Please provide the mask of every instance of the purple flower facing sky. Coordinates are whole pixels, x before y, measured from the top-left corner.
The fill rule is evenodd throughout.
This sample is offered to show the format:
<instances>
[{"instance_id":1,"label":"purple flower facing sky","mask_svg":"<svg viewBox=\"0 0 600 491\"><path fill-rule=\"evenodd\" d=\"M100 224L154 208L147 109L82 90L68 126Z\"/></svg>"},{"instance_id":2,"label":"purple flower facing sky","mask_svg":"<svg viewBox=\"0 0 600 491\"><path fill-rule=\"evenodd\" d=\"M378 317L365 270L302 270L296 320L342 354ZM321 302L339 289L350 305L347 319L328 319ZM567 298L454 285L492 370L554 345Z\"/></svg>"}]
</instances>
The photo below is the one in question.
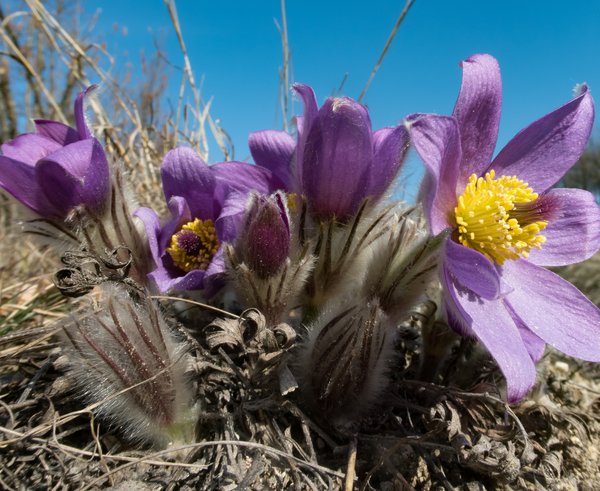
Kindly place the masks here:
<instances>
[{"instance_id":1,"label":"purple flower facing sky","mask_svg":"<svg viewBox=\"0 0 600 491\"><path fill-rule=\"evenodd\" d=\"M304 103L304 115L297 118L297 139L282 131L267 130L252 133L249 138L249 147L256 163L271 170L278 179L283 190L305 195L312 214L320 219L334 218L345 222L356 213L365 199L369 197L377 200L387 191L400 169L408 148L408 133L402 125L373 132L368 112L365 106L347 97L330 98L319 108L313 91L308 85L295 84L294 89Z\"/></svg>"},{"instance_id":2,"label":"purple flower facing sky","mask_svg":"<svg viewBox=\"0 0 600 491\"><path fill-rule=\"evenodd\" d=\"M208 166L191 148L181 147L170 151L165 157L161 170L163 188L172 218L162 226L158 215L150 208L139 208L135 214L144 222L151 252L157 268L149 275L160 291L206 289L213 291L214 281L225 269L221 244L227 242L234 243L244 213L249 191L254 190L262 194L269 194L275 186L271 172L264 168L241 162L224 162Z\"/></svg>"},{"instance_id":3,"label":"purple flower facing sky","mask_svg":"<svg viewBox=\"0 0 600 491\"><path fill-rule=\"evenodd\" d=\"M418 153L429 169L421 193L433 235L451 229L442 254L441 277L449 322L460 333L478 338L494 357L506 378L509 401L516 401L523 397L535 383L535 363L541 358L546 342L568 355L592 361L600 361L600 311L573 286L541 266L559 266L581 261L593 255L600 248L600 210L591 193L577 189L555 189L551 188L576 162L586 146L592 127L594 115L593 101L585 85L573 100L531 124L515 136L496 157L492 159L498 133L502 92L499 65L490 55L474 55L462 63L463 79L460 93L452 117L418 114L410 116L406 123Z\"/></svg>"},{"instance_id":4,"label":"purple flower facing sky","mask_svg":"<svg viewBox=\"0 0 600 491\"><path fill-rule=\"evenodd\" d=\"M1 146L0 165L0 187L9 193L16 199L42 217L57 219L64 219L73 208L83 204L95 211L101 210L107 201L110 189L110 177L107 159L100 143L92 135L86 123L83 106L86 94L96 86L92 86L78 95L74 108L76 128L72 128L60 122L47 120L35 120L36 133L22 134Z\"/></svg>"}]
</instances>

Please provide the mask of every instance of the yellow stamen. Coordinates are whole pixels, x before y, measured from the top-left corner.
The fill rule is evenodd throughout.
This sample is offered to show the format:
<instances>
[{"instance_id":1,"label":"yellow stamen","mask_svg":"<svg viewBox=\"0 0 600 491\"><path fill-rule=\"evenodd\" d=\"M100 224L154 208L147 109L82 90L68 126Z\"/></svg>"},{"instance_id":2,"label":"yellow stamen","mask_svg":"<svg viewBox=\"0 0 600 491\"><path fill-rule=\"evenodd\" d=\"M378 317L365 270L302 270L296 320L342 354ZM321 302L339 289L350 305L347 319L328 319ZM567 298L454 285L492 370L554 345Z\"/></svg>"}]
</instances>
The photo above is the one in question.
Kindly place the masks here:
<instances>
[{"instance_id":1,"label":"yellow stamen","mask_svg":"<svg viewBox=\"0 0 600 491\"><path fill-rule=\"evenodd\" d=\"M206 270L219 247L220 243L212 220L203 220L197 219L187 223L175 234L171 238L170 247L166 249L176 266L186 272L198 269L201 270Z\"/></svg>"},{"instance_id":2,"label":"yellow stamen","mask_svg":"<svg viewBox=\"0 0 600 491\"><path fill-rule=\"evenodd\" d=\"M458 200L458 205L454 210L459 242L465 246L477 250L500 265L507 259L516 260L522 257L527 258L532 247L540 249L546 238L539 234L549 223L541 217L539 213L523 213L518 206L538 200L538 195L526 183L515 176L505 176L495 179L495 172L492 170L483 177L471 176L465 190Z\"/></svg>"}]
</instances>

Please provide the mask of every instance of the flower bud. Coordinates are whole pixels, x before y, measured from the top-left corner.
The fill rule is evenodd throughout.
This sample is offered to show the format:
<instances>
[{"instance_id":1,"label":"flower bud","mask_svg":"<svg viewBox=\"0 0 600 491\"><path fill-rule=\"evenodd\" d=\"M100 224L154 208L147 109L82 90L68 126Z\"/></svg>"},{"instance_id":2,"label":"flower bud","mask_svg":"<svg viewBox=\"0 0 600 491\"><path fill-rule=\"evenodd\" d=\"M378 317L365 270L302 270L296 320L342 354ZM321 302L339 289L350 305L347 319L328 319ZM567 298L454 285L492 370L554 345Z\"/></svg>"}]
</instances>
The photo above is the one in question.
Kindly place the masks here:
<instances>
[{"instance_id":1,"label":"flower bud","mask_svg":"<svg viewBox=\"0 0 600 491\"><path fill-rule=\"evenodd\" d=\"M104 284L100 291L102 296L99 307L72 318L63 330L71 367L71 375L78 386L82 388L86 399L97 407L100 415L110 421L132 440L153 443L157 448L194 442L197 409L194 404L194 394L186 373L188 363L187 347L182 341L177 339L155 303L147 298L140 302L133 299L125 288Z\"/></svg>"},{"instance_id":2,"label":"flower bud","mask_svg":"<svg viewBox=\"0 0 600 491\"><path fill-rule=\"evenodd\" d=\"M241 234L236 247L240 257L246 264L262 278L266 278L275 275L284 263L290 252L290 225L287 209L282 193L276 193L268 197L256 194L251 195L244 228Z\"/></svg>"},{"instance_id":3,"label":"flower bud","mask_svg":"<svg viewBox=\"0 0 600 491\"><path fill-rule=\"evenodd\" d=\"M372 406L387 382L387 367L391 357L393 346L393 331L386 315L376 301L372 302L357 303L360 307L340 307L321 316L313 325L310 333L301 350L296 368L296 374L304 395L317 414L324 416L329 423L337 426L353 422L361 416L365 410Z\"/></svg>"}]
</instances>

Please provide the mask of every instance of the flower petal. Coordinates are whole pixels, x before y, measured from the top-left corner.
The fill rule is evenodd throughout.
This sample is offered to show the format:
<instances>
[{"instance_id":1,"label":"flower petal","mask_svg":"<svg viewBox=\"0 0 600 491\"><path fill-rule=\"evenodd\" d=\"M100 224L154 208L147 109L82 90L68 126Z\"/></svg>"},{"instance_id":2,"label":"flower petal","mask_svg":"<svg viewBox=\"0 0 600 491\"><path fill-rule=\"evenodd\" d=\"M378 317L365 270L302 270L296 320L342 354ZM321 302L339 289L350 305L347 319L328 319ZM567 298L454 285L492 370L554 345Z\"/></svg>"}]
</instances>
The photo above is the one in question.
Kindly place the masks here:
<instances>
[{"instance_id":1,"label":"flower petal","mask_svg":"<svg viewBox=\"0 0 600 491\"><path fill-rule=\"evenodd\" d=\"M215 199L214 192L216 185L216 179L209 167L190 147L179 147L167 152L161 167L161 174L165 199L169 202L173 196L179 196L184 198L189 206L192 216L202 219L214 219L218 204Z\"/></svg>"},{"instance_id":2,"label":"flower petal","mask_svg":"<svg viewBox=\"0 0 600 491\"><path fill-rule=\"evenodd\" d=\"M461 159L460 137L456 120L450 117L424 114L415 114L408 117L405 122L416 150L426 166L431 176L427 181L429 190L424 190L423 195L424 200L423 204L433 234L436 235L453 224L449 223L449 217L457 203L456 191L458 175L458 170Z\"/></svg>"},{"instance_id":3,"label":"flower petal","mask_svg":"<svg viewBox=\"0 0 600 491\"><path fill-rule=\"evenodd\" d=\"M12 159L20 161L33 167L39 160L54 152L63 146L47 136L34 133L26 133L18 136L12 140L1 145L2 154Z\"/></svg>"},{"instance_id":4,"label":"flower petal","mask_svg":"<svg viewBox=\"0 0 600 491\"><path fill-rule=\"evenodd\" d=\"M482 175L491 163L498 134L502 97L502 84L498 62L491 55L479 54L472 56L460 64L463 70L461 90L453 112L459 126L461 136L462 162L459 171L459 182L466 182L471 174Z\"/></svg>"},{"instance_id":5,"label":"flower petal","mask_svg":"<svg viewBox=\"0 0 600 491\"><path fill-rule=\"evenodd\" d=\"M600 310L572 285L552 272L534 265L525 260L507 261L502 268L502 277L515 289L505 298L513 311L530 330L546 342L568 355L590 361L600 361Z\"/></svg>"},{"instance_id":6,"label":"flower petal","mask_svg":"<svg viewBox=\"0 0 600 491\"><path fill-rule=\"evenodd\" d=\"M218 217L215 221L215 226L220 243L226 242L233 243L237 237L239 228L243 218L248 200L248 195L245 193L231 192L227 197L221 209Z\"/></svg>"},{"instance_id":7,"label":"flower petal","mask_svg":"<svg viewBox=\"0 0 600 491\"><path fill-rule=\"evenodd\" d=\"M30 165L6 156L0 156L0 187L13 196L14 198L40 215L51 216L60 216L60 213L51 205L47 201L38 186L35 176L35 169Z\"/></svg>"},{"instance_id":8,"label":"flower petal","mask_svg":"<svg viewBox=\"0 0 600 491\"><path fill-rule=\"evenodd\" d=\"M448 297L445 302L454 310L453 315L461 320L487 349L500 368L506 379L507 387L507 394L509 402L515 402L523 398L535 383L536 373L535 366L518 329L502 300L485 300L459 285L449 275L445 275L444 286Z\"/></svg>"},{"instance_id":9,"label":"flower petal","mask_svg":"<svg viewBox=\"0 0 600 491\"><path fill-rule=\"evenodd\" d=\"M551 196L558 209L556 217L550 220L547 227L540 233L547 238L541 249L533 249L528 257L528 261L541 266L561 266L582 261L594 255L600 247L600 209L597 204L594 195L587 191L579 189L551 189L545 195Z\"/></svg>"},{"instance_id":10,"label":"flower petal","mask_svg":"<svg viewBox=\"0 0 600 491\"><path fill-rule=\"evenodd\" d=\"M180 291L197 290L202 289L204 278L207 272L203 270L193 270L181 276L175 276L164 267L160 266L147 276L152 279L161 293L165 293L171 291Z\"/></svg>"},{"instance_id":11,"label":"flower petal","mask_svg":"<svg viewBox=\"0 0 600 491\"><path fill-rule=\"evenodd\" d=\"M274 179L271 171L264 167L243 162L233 161L212 164L209 168L215 176L217 184L222 186L227 192L232 191L247 193L253 190L263 194L269 194L279 188Z\"/></svg>"},{"instance_id":12,"label":"flower petal","mask_svg":"<svg viewBox=\"0 0 600 491\"><path fill-rule=\"evenodd\" d=\"M536 121L518 133L495 158L491 166L495 170L498 177L504 175L515 175L526 182L538 193L544 192L559 180L576 162L586 147L592 128L594 117L594 107L592 98L584 85L583 93L563 106Z\"/></svg>"},{"instance_id":13,"label":"flower petal","mask_svg":"<svg viewBox=\"0 0 600 491\"><path fill-rule=\"evenodd\" d=\"M279 180L280 188L287 191L291 189L291 167L293 154L296 146L294 139L287 133L283 131L265 130L256 132L250 134L249 139L249 145L250 151L255 163L270 170Z\"/></svg>"},{"instance_id":14,"label":"flower petal","mask_svg":"<svg viewBox=\"0 0 600 491\"><path fill-rule=\"evenodd\" d=\"M303 84L293 84L292 88L297 95L301 98L304 108L303 117L296 117L297 133L297 141L296 156L292 163L292 171L296 178L296 183L302 183L302 160L304 152L304 147L308 133L318 113L318 106L315 94L313 90L310 86ZM302 190L295 189L296 193Z\"/></svg>"},{"instance_id":15,"label":"flower petal","mask_svg":"<svg viewBox=\"0 0 600 491\"><path fill-rule=\"evenodd\" d=\"M384 194L398 174L401 168L410 144L408 132L402 124L393 128L384 128L373 133L374 159L374 167L372 175L370 195L378 197Z\"/></svg>"},{"instance_id":16,"label":"flower petal","mask_svg":"<svg viewBox=\"0 0 600 491\"><path fill-rule=\"evenodd\" d=\"M36 176L38 185L42 190L48 201L65 215L74 207L81 204L85 204L93 210L98 211L106 205L110 190L110 177L107 159L101 144L94 138L81 140L61 148L38 162L36 166Z\"/></svg>"},{"instance_id":17,"label":"flower petal","mask_svg":"<svg viewBox=\"0 0 600 491\"><path fill-rule=\"evenodd\" d=\"M40 119L36 119L34 122L38 134L49 138L56 142L62 146L75 142L81 139L79 133L74 129L69 126L57 121Z\"/></svg>"},{"instance_id":18,"label":"flower petal","mask_svg":"<svg viewBox=\"0 0 600 491\"><path fill-rule=\"evenodd\" d=\"M334 216L343 221L355 213L369 192L373 161L373 151L370 119L364 106L348 98L329 98L322 106L311 127L305 143L303 155L298 155L302 160L302 188L313 213L321 218L329 218Z\"/></svg>"},{"instance_id":19,"label":"flower petal","mask_svg":"<svg viewBox=\"0 0 600 491\"><path fill-rule=\"evenodd\" d=\"M442 260L445 267L462 286L472 291L479 296L489 300L498 298L500 291L500 279L496 269L492 262L479 252L459 244L450 239L447 239L444 247Z\"/></svg>"},{"instance_id":20,"label":"flower petal","mask_svg":"<svg viewBox=\"0 0 600 491\"><path fill-rule=\"evenodd\" d=\"M88 95L98 87L97 85L91 85L83 91L79 93L76 99L74 106L74 112L75 118L76 128L80 135L80 139L84 139L91 138L92 134L87 124L85 116L84 107L85 97Z\"/></svg>"},{"instance_id":21,"label":"flower petal","mask_svg":"<svg viewBox=\"0 0 600 491\"><path fill-rule=\"evenodd\" d=\"M159 217L153 209L145 207L141 207L134 211L134 216L140 219L143 223L147 239L152 257L156 265L158 265L160 261L160 257L161 253L159 249L159 245L158 241L161 229Z\"/></svg>"}]
</instances>

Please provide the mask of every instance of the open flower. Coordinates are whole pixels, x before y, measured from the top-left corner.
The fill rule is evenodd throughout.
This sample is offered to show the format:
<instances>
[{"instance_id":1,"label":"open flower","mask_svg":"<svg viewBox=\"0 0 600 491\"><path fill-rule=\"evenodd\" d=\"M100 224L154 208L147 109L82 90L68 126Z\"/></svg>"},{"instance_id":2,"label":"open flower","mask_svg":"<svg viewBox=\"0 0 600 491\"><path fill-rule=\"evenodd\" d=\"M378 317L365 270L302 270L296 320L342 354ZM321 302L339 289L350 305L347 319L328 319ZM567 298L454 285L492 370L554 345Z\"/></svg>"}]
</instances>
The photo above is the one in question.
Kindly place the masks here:
<instances>
[{"instance_id":1,"label":"open flower","mask_svg":"<svg viewBox=\"0 0 600 491\"><path fill-rule=\"evenodd\" d=\"M107 160L102 146L92 135L85 121L83 108L85 95L96 86L92 86L78 95L74 107L76 128L72 128L60 122L47 120L35 120L36 132L23 134L1 146L0 165L0 187L37 214L45 218L64 219L73 208L83 204L95 211L99 211L105 206L110 190L110 178Z\"/></svg>"},{"instance_id":2,"label":"open flower","mask_svg":"<svg viewBox=\"0 0 600 491\"><path fill-rule=\"evenodd\" d=\"M271 170L278 179L282 189L306 196L311 213L319 219L335 218L343 222L355 215L364 200L369 197L376 201L385 193L400 170L408 147L408 133L402 125L392 128L384 128L372 133L370 118L366 107L350 98L328 98L319 109L313 90L307 85L295 84L294 89L304 103L304 116L297 118L298 137L297 142L286 132L268 130L252 133L249 138L249 147L256 163Z\"/></svg>"},{"instance_id":3,"label":"open flower","mask_svg":"<svg viewBox=\"0 0 600 491\"><path fill-rule=\"evenodd\" d=\"M209 166L190 148L181 147L170 151L165 157L161 170L163 189L171 214L171 220L161 226L159 216L150 208L141 208L135 213L144 222L151 252L157 268L149 275L160 291L205 289L210 287L212 279L224 271L222 244L235 241L239 224L243 217L248 194L252 190L268 195L273 187L271 173L266 169L241 162L224 162Z\"/></svg>"},{"instance_id":4,"label":"open flower","mask_svg":"<svg viewBox=\"0 0 600 491\"><path fill-rule=\"evenodd\" d=\"M600 361L600 311L573 286L542 266L559 266L581 261L593 255L600 246L600 210L589 192L577 189L550 189L579 158L589 138L594 118L593 100L584 85L573 100L531 124L516 135L496 157L492 159L498 131L501 101L501 80L497 61L489 55L475 55L464 62L462 87L452 117L419 114L410 116L406 123L416 148L429 171L424 183L422 194L432 233L436 235L449 228L452 232L444 246L440 277L445 291L445 305L451 325L460 332L478 338L495 359L506 378L509 401L523 398L535 382L535 363L542 356L546 342L568 355L592 361Z\"/></svg>"}]
</instances>

